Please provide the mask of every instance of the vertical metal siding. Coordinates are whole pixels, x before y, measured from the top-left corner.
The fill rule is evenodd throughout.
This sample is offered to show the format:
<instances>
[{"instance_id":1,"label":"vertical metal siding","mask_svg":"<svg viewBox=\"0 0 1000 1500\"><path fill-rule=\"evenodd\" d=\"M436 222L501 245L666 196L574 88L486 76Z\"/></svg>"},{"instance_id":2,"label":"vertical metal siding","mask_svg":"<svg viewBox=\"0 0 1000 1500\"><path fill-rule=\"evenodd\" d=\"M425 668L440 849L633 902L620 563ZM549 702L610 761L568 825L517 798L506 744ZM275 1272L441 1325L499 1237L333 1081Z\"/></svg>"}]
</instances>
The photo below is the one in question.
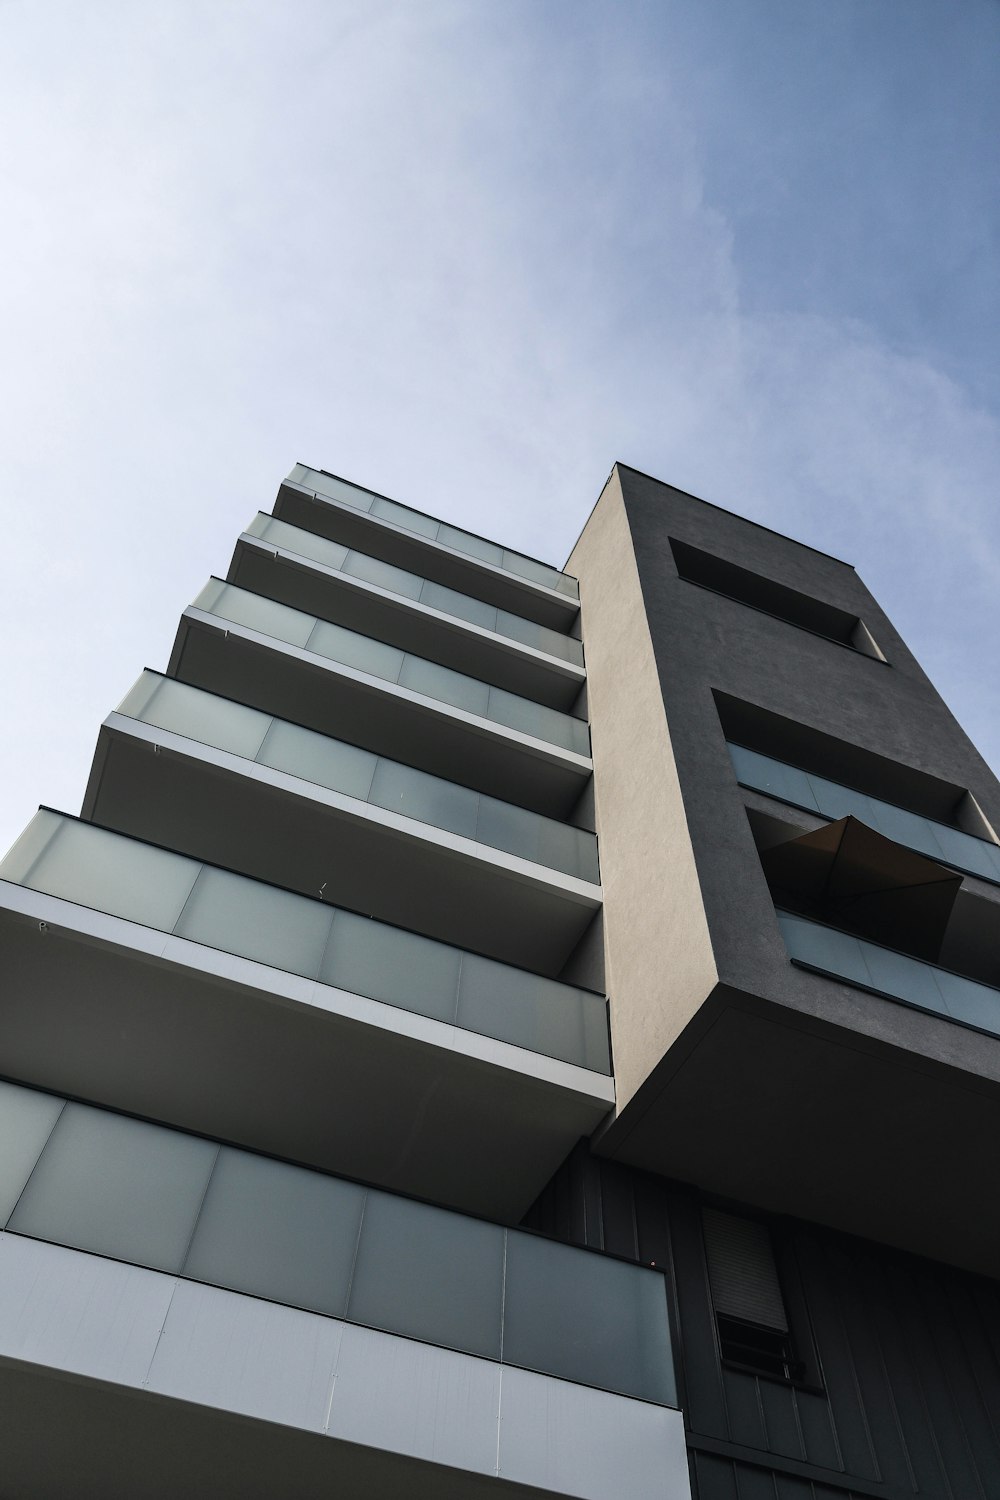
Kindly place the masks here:
<instances>
[{"instance_id":1,"label":"vertical metal siding","mask_svg":"<svg viewBox=\"0 0 1000 1500\"><path fill-rule=\"evenodd\" d=\"M774 1224L775 1250L795 1335L813 1338L822 1390L794 1387L720 1365L701 1223L701 1199L695 1191L592 1157L581 1144L532 1210L527 1221L558 1236L671 1267L681 1394L691 1449L692 1489L698 1500L866 1500L876 1494L888 1500L1000 1500L1000 1283L811 1225L782 1220Z\"/></svg>"}]
</instances>

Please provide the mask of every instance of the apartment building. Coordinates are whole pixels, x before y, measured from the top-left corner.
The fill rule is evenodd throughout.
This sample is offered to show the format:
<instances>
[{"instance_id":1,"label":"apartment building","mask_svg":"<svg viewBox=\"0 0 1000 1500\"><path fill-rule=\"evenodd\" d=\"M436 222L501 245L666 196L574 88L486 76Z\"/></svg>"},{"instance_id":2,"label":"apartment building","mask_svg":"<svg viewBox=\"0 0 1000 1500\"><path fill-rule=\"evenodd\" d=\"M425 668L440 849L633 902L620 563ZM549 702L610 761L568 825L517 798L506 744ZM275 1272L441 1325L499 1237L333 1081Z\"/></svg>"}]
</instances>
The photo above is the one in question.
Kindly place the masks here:
<instances>
[{"instance_id":1,"label":"apartment building","mask_svg":"<svg viewBox=\"0 0 1000 1500\"><path fill-rule=\"evenodd\" d=\"M321 471L296 464L269 513L252 517L228 566L183 613L166 672L145 670L101 727L81 817L42 808L0 867L0 1496L353 1495L379 1497L563 1496L718 1500L1000 1497L1000 1212L988 1183L1000 1109L1000 788L852 567L617 465L563 572Z\"/></svg>"}]
</instances>

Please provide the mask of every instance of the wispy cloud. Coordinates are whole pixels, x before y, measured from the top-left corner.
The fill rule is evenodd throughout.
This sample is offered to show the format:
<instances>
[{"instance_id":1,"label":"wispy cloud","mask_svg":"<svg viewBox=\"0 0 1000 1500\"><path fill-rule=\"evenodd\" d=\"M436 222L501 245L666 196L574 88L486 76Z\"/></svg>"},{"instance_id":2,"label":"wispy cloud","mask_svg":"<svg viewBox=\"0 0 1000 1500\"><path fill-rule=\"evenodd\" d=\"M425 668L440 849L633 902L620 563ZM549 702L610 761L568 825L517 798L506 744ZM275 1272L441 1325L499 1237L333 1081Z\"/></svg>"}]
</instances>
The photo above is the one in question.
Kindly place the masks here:
<instances>
[{"instance_id":1,"label":"wispy cloud","mask_svg":"<svg viewBox=\"0 0 1000 1500\"><path fill-rule=\"evenodd\" d=\"M934 348L902 349L877 322L789 297L747 295L741 205L713 187L698 77L682 35L641 5L260 4L11 5L5 10L8 74L0 105L1 182L9 223L0 298L6 369L0 380L0 444L5 522L0 619L11 646L1 668L14 731L0 744L0 844L12 838L40 799L76 808L99 720L144 664L163 665L179 611L212 570L224 572L236 532L296 457L320 463L545 556L564 555L616 457L855 561L986 752L1000 762L1000 730L988 638L999 623L1000 534L993 502L1000 429Z\"/></svg>"}]
</instances>

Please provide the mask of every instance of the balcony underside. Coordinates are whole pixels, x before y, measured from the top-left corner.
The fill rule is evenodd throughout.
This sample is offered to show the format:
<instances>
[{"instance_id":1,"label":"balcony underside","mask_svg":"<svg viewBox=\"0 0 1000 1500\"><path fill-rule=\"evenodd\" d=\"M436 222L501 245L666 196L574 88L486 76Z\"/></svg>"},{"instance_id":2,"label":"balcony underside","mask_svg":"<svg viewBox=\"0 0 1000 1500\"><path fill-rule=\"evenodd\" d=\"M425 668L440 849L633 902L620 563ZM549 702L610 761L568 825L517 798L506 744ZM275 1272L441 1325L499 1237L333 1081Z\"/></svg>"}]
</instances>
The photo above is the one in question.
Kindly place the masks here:
<instances>
[{"instance_id":1,"label":"balcony underside","mask_svg":"<svg viewBox=\"0 0 1000 1500\"><path fill-rule=\"evenodd\" d=\"M456 617L451 617L337 571L275 551L274 547L253 537L240 537L227 577L230 583L448 666L453 669L563 711L571 711L586 679L582 668L522 645L496 632L476 628Z\"/></svg>"},{"instance_id":2,"label":"balcony underside","mask_svg":"<svg viewBox=\"0 0 1000 1500\"><path fill-rule=\"evenodd\" d=\"M466 1500L470 1497L549 1495L601 1500L625 1493L639 1500L688 1497L682 1415L678 1411L580 1386L135 1267L7 1234L0 1236L0 1401L4 1415L4 1492L31 1500L62 1494L80 1500L169 1500L185 1495L251 1500L333 1494L383 1500Z\"/></svg>"},{"instance_id":3,"label":"balcony underside","mask_svg":"<svg viewBox=\"0 0 1000 1500\"><path fill-rule=\"evenodd\" d=\"M495 958L556 977L600 906L599 887L348 797L149 725L115 715L101 729L84 815L100 825L313 897L321 893L324 900Z\"/></svg>"},{"instance_id":4,"label":"balcony underside","mask_svg":"<svg viewBox=\"0 0 1000 1500\"><path fill-rule=\"evenodd\" d=\"M579 600L453 550L332 499L317 497L297 484L285 482L280 486L273 512L278 518L347 546L375 555L397 566L408 569L557 630L566 630L579 614Z\"/></svg>"},{"instance_id":5,"label":"balcony underside","mask_svg":"<svg viewBox=\"0 0 1000 1500\"><path fill-rule=\"evenodd\" d=\"M139 1115L510 1222L519 1218L580 1135L590 1133L613 1103L612 1080L549 1057L5 882L0 937L5 957L4 1025L0 1038L0 1075Z\"/></svg>"},{"instance_id":6,"label":"balcony underside","mask_svg":"<svg viewBox=\"0 0 1000 1500\"><path fill-rule=\"evenodd\" d=\"M210 615L187 611L182 617L168 672L179 680L314 729L552 817L569 817L593 773L589 759L389 684Z\"/></svg>"},{"instance_id":7,"label":"balcony underside","mask_svg":"<svg viewBox=\"0 0 1000 1500\"><path fill-rule=\"evenodd\" d=\"M993 1276L1000 1264L1000 1204L983 1171L1000 1128L1000 1041L959 1028L954 1023L801 970L803 1012L718 985L633 1099L602 1134L598 1152L776 1213L787 1213ZM931 1059L956 1055L956 1042L972 1037L983 1068L979 1075ZM824 1014L855 1015L866 1012L866 1033L822 1019Z\"/></svg>"}]
</instances>

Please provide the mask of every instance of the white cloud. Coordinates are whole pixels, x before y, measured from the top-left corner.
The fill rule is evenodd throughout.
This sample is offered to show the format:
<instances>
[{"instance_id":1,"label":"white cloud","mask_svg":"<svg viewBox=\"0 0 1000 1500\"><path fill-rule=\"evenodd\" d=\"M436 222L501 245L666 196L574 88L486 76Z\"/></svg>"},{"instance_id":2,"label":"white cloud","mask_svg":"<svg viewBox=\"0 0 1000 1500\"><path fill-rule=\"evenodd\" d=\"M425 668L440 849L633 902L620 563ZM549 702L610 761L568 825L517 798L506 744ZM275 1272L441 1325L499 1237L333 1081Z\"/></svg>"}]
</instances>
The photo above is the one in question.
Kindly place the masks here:
<instances>
[{"instance_id":1,"label":"white cloud","mask_svg":"<svg viewBox=\"0 0 1000 1500\"><path fill-rule=\"evenodd\" d=\"M567 30L574 7L212 4L7 6L8 75L0 106L0 182L11 223L0 281L0 325L9 360L0 384L0 431L5 539L0 619L12 647L1 667L11 728L0 747L0 845L12 838L40 799L76 810L99 721L144 665L164 666L177 615L210 571L225 572L236 531L300 457L557 560L566 552L616 457L855 561L989 754L1000 761L996 697L987 698L988 626L997 626L998 527L991 508L998 426L932 365L881 347L876 330L804 315L750 316L741 308L739 256L723 206L705 200L692 91L673 86L683 59L643 56L628 29Z\"/></svg>"}]
</instances>

